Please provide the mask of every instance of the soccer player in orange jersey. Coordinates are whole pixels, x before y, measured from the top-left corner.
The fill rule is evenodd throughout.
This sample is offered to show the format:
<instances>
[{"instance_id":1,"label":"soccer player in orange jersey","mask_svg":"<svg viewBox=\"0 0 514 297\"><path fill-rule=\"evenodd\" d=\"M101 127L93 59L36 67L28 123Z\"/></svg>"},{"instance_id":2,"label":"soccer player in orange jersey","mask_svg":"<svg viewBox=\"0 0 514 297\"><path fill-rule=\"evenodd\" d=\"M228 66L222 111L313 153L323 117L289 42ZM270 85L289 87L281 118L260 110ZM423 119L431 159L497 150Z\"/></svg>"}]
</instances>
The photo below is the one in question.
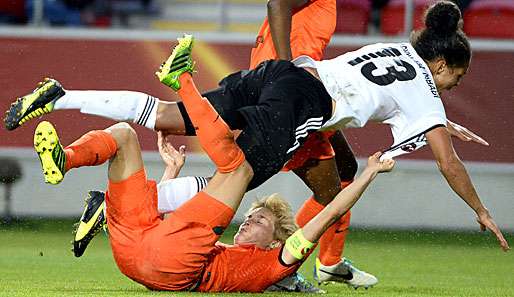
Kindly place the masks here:
<instances>
[{"instance_id":1,"label":"soccer player in orange jersey","mask_svg":"<svg viewBox=\"0 0 514 297\"><path fill-rule=\"evenodd\" d=\"M254 68L260 63L266 60L273 59L291 60L302 55L307 55L316 60L322 60L324 50L328 44L335 30L336 24L336 0L269 0L267 16L259 31L251 54L250 69ZM357 171L357 162L350 147L341 131L330 131L313 133L282 170L287 171L291 170L302 179L313 192L313 196L305 202L296 217L299 224L304 223L313 215L309 214L320 205L327 205L340 190L351 183ZM319 242L320 248L314 271L314 278L321 283L325 281L336 281L345 282L354 287L369 287L375 285L378 281L375 276L355 268L349 260L341 258L352 212L348 211L324 233Z\"/></svg>"},{"instance_id":2,"label":"soccer player in orange jersey","mask_svg":"<svg viewBox=\"0 0 514 297\"><path fill-rule=\"evenodd\" d=\"M240 148L235 144L233 134L208 101L196 93L194 88L188 87L183 91L189 99L185 101L185 105L197 129L201 144L216 165L218 170L204 190L163 219L157 211L157 191L155 182L147 179L136 133L127 123L118 123L104 130L90 131L64 149L61 145L55 129L49 122L41 122L35 130L34 145L40 159L46 183L56 184L63 180L65 173L75 168L100 165L109 160L108 176L109 180L106 198L106 209L110 234L109 238L114 258L120 271L128 277L152 290L216 292L262 292L265 288L297 270L315 246L316 242L325 229L353 206L366 188L379 172L390 171L395 163L391 160L379 161L380 153L370 156L367 167L354 183L338 194L328 208L323 209L309 222L296 231L291 219L284 219L279 216L291 211L284 202L270 197L251 209L235 237L235 245L220 245L217 241L231 220L253 176L253 171ZM192 84L190 74L180 76L181 85Z\"/></svg>"}]
</instances>

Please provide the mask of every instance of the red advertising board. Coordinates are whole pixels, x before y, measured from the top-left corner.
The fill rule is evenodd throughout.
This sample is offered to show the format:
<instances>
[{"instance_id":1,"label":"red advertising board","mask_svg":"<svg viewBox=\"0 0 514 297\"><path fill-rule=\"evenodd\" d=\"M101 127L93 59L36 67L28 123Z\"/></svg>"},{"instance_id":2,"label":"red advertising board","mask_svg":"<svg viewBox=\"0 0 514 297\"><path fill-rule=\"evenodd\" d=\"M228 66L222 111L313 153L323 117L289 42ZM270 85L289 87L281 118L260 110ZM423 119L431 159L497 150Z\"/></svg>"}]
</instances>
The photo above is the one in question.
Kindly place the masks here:
<instances>
[{"instance_id":1,"label":"red advertising board","mask_svg":"<svg viewBox=\"0 0 514 297\"><path fill-rule=\"evenodd\" d=\"M169 53L171 42L138 40L134 41L59 39L13 38L0 38L0 110L7 110L11 101L33 89L36 83L46 76L57 78L67 89L100 90L130 90L146 92L164 100L176 100L176 95L160 84L154 76L156 70ZM514 62L514 52L502 52L482 51L474 53L471 69L460 86L443 96L449 118L470 128L488 140L491 146L487 147L455 140L455 146L462 159L469 161L514 163L512 131L514 127L514 76L512 69ZM247 67L251 44L221 43L214 44L198 42L194 50L199 72L194 76L201 91L216 87L217 81L228 73ZM65 145L88 130L104 128L114 122L97 117L84 115L76 111L59 111L44 117L56 124ZM386 126L371 124L363 129L350 129L345 132L357 155L364 156L389 146L392 141L389 130ZM32 134L37 121L33 121L12 132L0 128L0 147L30 147L32 143ZM142 128L137 128L143 149L148 150L156 149L154 133ZM331 46L327 51L327 59L352 48ZM406 157L412 159L431 159L430 151L426 149ZM196 141L178 136L177 143L190 143L190 150L199 150Z\"/></svg>"}]
</instances>

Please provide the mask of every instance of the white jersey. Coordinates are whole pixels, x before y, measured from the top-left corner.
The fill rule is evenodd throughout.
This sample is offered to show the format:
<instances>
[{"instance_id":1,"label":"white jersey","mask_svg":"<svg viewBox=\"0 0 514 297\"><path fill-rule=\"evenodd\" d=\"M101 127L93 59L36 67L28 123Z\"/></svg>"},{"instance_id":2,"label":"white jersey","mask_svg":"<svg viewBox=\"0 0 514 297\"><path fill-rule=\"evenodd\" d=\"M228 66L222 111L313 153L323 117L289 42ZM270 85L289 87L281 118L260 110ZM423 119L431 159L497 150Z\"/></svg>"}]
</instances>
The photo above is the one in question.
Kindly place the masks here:
<instances>
[{"instance_id":1,"label":"white jersey","mask_svg":"<svg viewBox=\"0 0 514 297\"><path fill-rule=\"evenodd\" d=\"M363 47L358 50L346 53L331 60L315 61L306 56L302 56L292 61L299 67L309 67L316 68L319 76L326 89L336 103L335 111L331 119L323 125L322 130L332 130L353 127L362 127L369 121L381 122L390 125L394 139L393 147L403 144L421 136L427 131L437 126L446 125L446 114L432 76L428 67L409 43L396 43L384 44L380 43Z\"/></svg>"}]
</instances>

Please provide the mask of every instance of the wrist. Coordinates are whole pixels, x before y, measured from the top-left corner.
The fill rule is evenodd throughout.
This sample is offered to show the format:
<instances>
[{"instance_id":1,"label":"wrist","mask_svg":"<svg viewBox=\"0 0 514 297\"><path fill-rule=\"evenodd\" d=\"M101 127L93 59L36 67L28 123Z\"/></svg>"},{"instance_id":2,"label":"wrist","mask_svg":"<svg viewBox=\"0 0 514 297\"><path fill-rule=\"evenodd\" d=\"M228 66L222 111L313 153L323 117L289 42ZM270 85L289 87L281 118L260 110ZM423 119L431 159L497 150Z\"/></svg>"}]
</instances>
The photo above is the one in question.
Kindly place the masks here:
<instances>
[{"instance_id":1,"label":"wrist","mask_svg":"<svg viewBox=\"0 0 514 297\"><path fill-rule=\"evenodd\" d=\"M475 211L478 216L489 215L488 209L483 206L479 206Z\"/></svg>"},{"instance_id":2,"label":"wrist","mask_svg":"<svg viewBox=\"0 0 514 297\"><path fill-rule=\"evenodd\" d=\"M370 180L374 179L374 178L378 173L379 172L378 168L372 168L368 166L363 171L361 175L366 177L370 179Z\"/></svg>"}]
</instances>

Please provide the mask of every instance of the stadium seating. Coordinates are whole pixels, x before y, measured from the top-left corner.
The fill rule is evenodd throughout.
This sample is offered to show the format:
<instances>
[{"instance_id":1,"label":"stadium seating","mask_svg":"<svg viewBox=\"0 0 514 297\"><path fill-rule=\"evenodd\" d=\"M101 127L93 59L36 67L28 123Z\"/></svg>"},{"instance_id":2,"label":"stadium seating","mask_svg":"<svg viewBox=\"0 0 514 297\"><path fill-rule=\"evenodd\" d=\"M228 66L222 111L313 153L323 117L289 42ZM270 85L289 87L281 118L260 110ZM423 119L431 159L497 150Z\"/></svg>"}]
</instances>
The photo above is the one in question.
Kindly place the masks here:
<instances>
[{"instance_id":1,"label":"stadium seating","mask_svg":"<svg viewBox=\"0 0 514 297\"><path fill-rule=\"evenodd\" d=\"M386 35L395 35L400 34L404 32L404 25L405 21L404 17L405 13L405 0L392 0L382 9L381 16L381 32ZM423 15L426 8L430 5L436 2L436 0L414 0L413 26L416 30L423 27Z\"/></svg>"},{"instance_id":2,"label":"stadium seating","mask_svg":"<svg viewBox=\"0 0 514 297\"><path fill-rule=\"evenodd\" d=\"M464 31L471 37L509 38L514 38L514 0L475 0L466 11L464 15Z\"/></svg>"},{"instance_id":3,"label":"stadium seating","mask_svg":"<svg viewBox=\"0 0 514 297\"><path fill-rule=\"evenodd\" d=\"M22 22L25 20L25 0L2 0L0 3L0 18L8 22L15 22L13 23Z\"/></svg>"},{"instance_id":4,"label":"stadium seating","mask_svg":"<svg viewBox=\"0 0 514 297\"><path fill-rule=\"evenodd\" d=\"M43 15L46 21L52 25L67 26L79 26L83 25L81 18L80 11L74 8L68 8L64 2L58 1L47 0L43 0ZM27 0L25 4L25 11L28 17L29 23L32 19L33 15L34 4L35 0Z\"/></svg>"},{"instance_id":5,"label":"stadium seating","mask_svg":"<svg viewBox=\"0 0 514 297\"><path fill-rule=\"evenodd\" d=\"M338 0L336 6L337 4L337 16L336 33L351 34L366 34L368 30L368 26L371 8L371 1L367 0Z\"/></svg>"}]
</instances>

